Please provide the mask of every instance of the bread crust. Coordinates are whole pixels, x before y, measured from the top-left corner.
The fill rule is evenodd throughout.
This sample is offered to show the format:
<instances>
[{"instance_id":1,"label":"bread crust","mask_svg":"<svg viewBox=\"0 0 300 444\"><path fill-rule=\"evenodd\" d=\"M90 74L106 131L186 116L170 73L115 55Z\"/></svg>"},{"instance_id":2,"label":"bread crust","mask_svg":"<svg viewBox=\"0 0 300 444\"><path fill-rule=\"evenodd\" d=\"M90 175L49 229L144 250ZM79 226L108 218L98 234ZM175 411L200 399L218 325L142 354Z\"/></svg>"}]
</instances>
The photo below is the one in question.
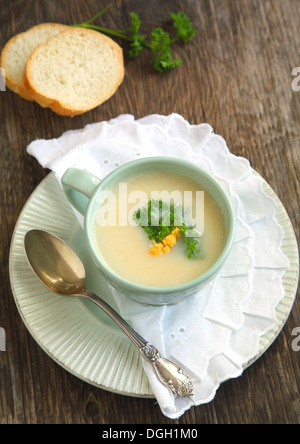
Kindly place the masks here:
<instances>
[{"instance_id":1,"label":"bread crust","mask_svg":"<svg viewBox=\"0 0 300 444\"><path fill-rule=\"evenodd\" d=\"M23 98L27 100L34 100L31 96L29 92L27 91L26 87L17 82L12 78L10 76L6 68L6 63L5 61L12 47L17 39L22 38L25 33L26 32L22 32L12 37L5 45L1 53L0 60L0 66L4 69L6 86L11 90L19 95Z\"/></svg>"},{"instance_id":2,"label":"bread crust","mask_svg":"<svg viewBox=\"0 0 300 444\"><path fill-rule=\"evenodd\" d=\"M27 30L12 37L5 45L1 53L0 60L0 66L5 70L5 76L6 86L11 90L19 95L23 98L30 101L34 101L35 99L32 95L31 91L28 88L26 82L21 83L17 81L9 74L9 70L6 69L6 61L9 56L10 52L13 51L13 47L17 40L24 38L26 33L26 37L31 33L36 32L36 30L41 29L46 27L55 28L58 32L62 32L70 28L69 26L61 24L53 23L42 23L32 27ZM25 65L24 67L24 75L25 73Z\"/></svg>"},{"instance_id":3,"label":"bread crust","mask_svg":"<svg viewBox=\"0 0 300 444\"><path fill-rule=\"evenodd\" d=\"M63 116L70 116L72 117L86 112L98 106L110 98L115 92L123 81L124 75L124 64L122 48L110 38L105 35L93 30L73 27L57 35L53 36L44 43L35 48L28 59L25 70L24 76L24 80L27 90L30 91L31 96L43 107L48 107L56 113ZM32 73L34 68L34 61L37 56L50 42L54 43L56 38L57 42L65 36L68 37L72 33L79 33L89 39L97 39L97 42L105 41L107 43L114 49L114 53L116 56L116 69L118 73L118 78L116 82L112 84L110 89L105 96L98 97L91 103L87 106L73 108L69 106L61 100L57 99L54 95L49 94L38 87L32 77Z\"/></svg>"}]
</instances>

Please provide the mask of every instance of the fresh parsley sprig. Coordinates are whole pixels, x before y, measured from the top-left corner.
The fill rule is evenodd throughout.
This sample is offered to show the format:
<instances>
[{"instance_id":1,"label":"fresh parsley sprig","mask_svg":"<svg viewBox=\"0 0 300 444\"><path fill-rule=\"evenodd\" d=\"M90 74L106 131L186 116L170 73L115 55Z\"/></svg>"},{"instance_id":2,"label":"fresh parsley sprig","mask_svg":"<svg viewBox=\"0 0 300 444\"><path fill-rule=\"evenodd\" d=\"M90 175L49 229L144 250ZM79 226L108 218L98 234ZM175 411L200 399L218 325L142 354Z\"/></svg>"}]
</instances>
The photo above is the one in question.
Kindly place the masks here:
<instances>
[{"instance_id":1,"label":"fresh parsley sprig","mask_svg":"<svg viewBox=\"0 0 300 444\"><path fill-rule=\"evenodd\" d=\"M180 215L178 209L173 203L169 204L153 199L148 202L147 206L137 210L134 214L134 220L147 234L149 239L153 240L157 243L161 242L177 227L179 228L184 240L186 247L187 256L191 259L200 257L200 248L198 236L199 236L193 226L189 226L185 224L183 219Z\"/></svg>"},{"instance_id":2,"label":"fresh parsley sprig","mask_svg":"<svg viewBox=\"0 0 300 444\"><path fill-rule=\"evenodd\" d=\"M100 26L94 24L95 20L102 16L112 5L108 5L93 17L85 22L70 26L93 29L116 38L119 38L130 42L130 48L128 51L129 58L137 57L145 48L151 51L153 56L151 62L155 70L161 73L171 70L182 64L182 58L174 59L172 54L171 47L174 43L180 41L185 44L189 42L195 35L195 29L191 21L187 15L181 11L176 14L171 12L170 16L173 21L173 25L176 30L176 34L172 37L169 33L165 31L160 27L153 29L149 43L144 34L140 33L141 21L137 13L130 12L131 24L128 28L122 29L112 29Z\"/></svg>"},{"instance_id":3,"label":"fresh parsley sprig","mask_svg":"<svg viewBox=\"0 0 300 444\"><path fill-rule=\"evenodd\" d=\"M169 33L165 32L162 28L157 28L152 31L151 38L151 50L154 56L151 60L155 69L162 73L168 71L177 67L182 64L182 59L179 58L174 60L171 50L171 39Z\"/></svg>"},{"instance_id":4,"label":"fresh parsley sprig","mask_svg":"<svg viewBox=\"0 0 300 444\"><path fill-rule=\"evenodd\" d=\"M146 41L146 37L139 32L141 24L139 17L135 12L131 12L130 14L131 20L131 25L127 30L132 39L130 46L130 50L128 52L128 56L131 58L137 57L141 52L144 48L148 46Z\"/></svg>"},{"instance_id":5,"label":"fresh parsley sprig","mask_svg":"<svg viewBox=\"0 0 300 444\"><path fill-rule=\"evenodd\" d=\"M178 14L171 13L170 16L173 20L174 27L178 30L175 36L172 41L172 43L176 41L181 40L185 43L186 43L192 39L195 35L195 28L194 28L192 23L188 17L182 12L176 13Z\"/></svg>"}]
</instances>

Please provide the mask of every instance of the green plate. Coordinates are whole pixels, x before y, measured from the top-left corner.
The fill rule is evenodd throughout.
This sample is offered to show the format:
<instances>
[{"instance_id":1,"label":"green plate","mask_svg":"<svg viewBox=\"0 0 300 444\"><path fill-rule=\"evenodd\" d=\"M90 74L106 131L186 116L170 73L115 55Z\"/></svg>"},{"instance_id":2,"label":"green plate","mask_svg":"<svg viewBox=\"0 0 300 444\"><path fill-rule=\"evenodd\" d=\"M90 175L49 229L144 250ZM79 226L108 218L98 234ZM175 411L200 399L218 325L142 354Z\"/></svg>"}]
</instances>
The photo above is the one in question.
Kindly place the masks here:
<instances>
[{"instance_id":1,"label":"green plate","mask_svg":"<svg viewBox=\"0 0 300 444\"><path fill-rule=\"evenodd\" d=\"M153 397L138 351L121 330L97 307L82 298L66 298L50 292L37 280L26 261L24 249L24 236L27 231L34 228L46 230L64 240L71 245L81 258L86 268L88 286L116 309L109 287L103 278L96 273L94 264L86 252L84 234L53 173L50 173L40 184L29 198L20 215L13 234L10 252L10 279L14 299L22 319L30 333L43 350L56 362L73 375L93 385L112 392L139 397ZM285 323L293 306L298 283L299 266L297 242L290 220L280 201L276 216L284 231L282 250L290 260L290 266L283 279L285 295L277 307L277 326L269 331L261 338L259 353L246 366L251 364L266 351L278 335ZM279 200L267 183L264 189L269 196Z\"/></svg>"}]
</instances>

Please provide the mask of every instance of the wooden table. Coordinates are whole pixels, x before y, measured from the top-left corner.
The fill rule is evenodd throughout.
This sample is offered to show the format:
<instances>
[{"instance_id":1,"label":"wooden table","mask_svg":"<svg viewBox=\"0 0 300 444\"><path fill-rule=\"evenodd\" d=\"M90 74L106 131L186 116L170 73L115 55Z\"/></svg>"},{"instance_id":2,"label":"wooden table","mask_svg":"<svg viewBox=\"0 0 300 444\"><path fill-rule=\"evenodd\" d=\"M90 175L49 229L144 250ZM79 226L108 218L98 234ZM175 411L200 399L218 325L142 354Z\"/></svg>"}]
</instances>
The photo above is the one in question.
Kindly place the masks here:
<instances>
[{"instance_id":1,"label":"wooden table","mask_svg":"<svg viewBox=\"0 0 300 444\"><path fill-rule=\"evenodd\" d=\"M136 60L126 60L126 74L123 84L111 99L93 111L74 118L64 118L31 102L23 100L9 90L0 92L1 219L1 272L0 327L6 331L6 351L0 352L0 423L31 424L44 423L93 424L173 424L300 423L300 353L292 349L293 329L300 326L300 302L297 298L285 328L266 353L239 378L225 383L218 390L215 399L209 404L191 408L180 419L173 421L163 416L154 400L122 396L93 387L65 371L45 354L28 332L19 315L11 292L8 270L8 259L11 236L20 211L31 193L48 173L26 151L27 144L34 139L57 137L66 130L84 127L87 123L109 119L123 113L130 113L138 118L151 113L168 114L178 112L192 123L206 122L212 125L216 133L224 136L231 151L250 160L251 164L269 183L284 204L297 234L299 234L300 92L291 86L300 84L292 74L293 67L300 66L299 49L300 5L299 0L150 0L115 0L102 20L108 27L123 28L129 25L129 11L136 11L141 17L143 30L147 35L155 26L168 26L169 12L183 10L193 19L197 32L195 39L186 46L178 46L174 54L183 58L182 66L167 74L160 75L154 72L149 63L150 55L146 51ZM108 3L100 0L12 0L1 3L0 28L0 47L13 35L41 22L79 23L95 14Z\"/></svg>"}]
</instances>

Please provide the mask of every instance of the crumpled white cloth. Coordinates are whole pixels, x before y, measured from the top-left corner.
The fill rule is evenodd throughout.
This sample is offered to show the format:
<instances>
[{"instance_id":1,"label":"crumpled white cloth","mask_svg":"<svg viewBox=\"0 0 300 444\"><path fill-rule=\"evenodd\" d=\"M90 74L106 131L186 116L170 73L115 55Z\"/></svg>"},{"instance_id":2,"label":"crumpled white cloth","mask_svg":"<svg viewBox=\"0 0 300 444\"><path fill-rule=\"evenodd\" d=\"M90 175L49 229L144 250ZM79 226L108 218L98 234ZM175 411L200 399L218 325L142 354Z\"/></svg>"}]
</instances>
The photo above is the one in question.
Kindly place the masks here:
<instances>
[{"instance_id":1,"label":"crumpled white cloth","mask_svg":"<svg viewBox=\"0 0 300 444\"><path fill-rule=\"evenodd\" d=\"M155 307L141 304L112 289L112 294L123 317L132 323L133 327L166 357L179 363L183 370L192 377L196 393L190 397L177 397L158 381L149 363L143 363L154 394L164 415L173 419L180 417L189 407L212 401L221 382L242 374L244 365L258 353L260 337L276 324L275 308L284 295L282 278L289 266L288 258L281 251L283 232L275 218L277 203L263 192L262 178L254 174L248 161L244 158L231 154L223 138L213 133L212 127L207 124L191 125L180 115L172 114L168 116L152 115L137 120L131 115L122 115L109 121L90 124L79 130L68 131L57 139L33 141L27 148L29 154L33 155L43 167L53 170L59 182L67 167L76 167L87 170L101 178L120 165L140 157L163 156L183 158L196 164L215 176L224 187L232 200L235 209L237 224L235 241L227 261L219 274L200 294L175 305Z\"/></svg>"}]
</instances>

